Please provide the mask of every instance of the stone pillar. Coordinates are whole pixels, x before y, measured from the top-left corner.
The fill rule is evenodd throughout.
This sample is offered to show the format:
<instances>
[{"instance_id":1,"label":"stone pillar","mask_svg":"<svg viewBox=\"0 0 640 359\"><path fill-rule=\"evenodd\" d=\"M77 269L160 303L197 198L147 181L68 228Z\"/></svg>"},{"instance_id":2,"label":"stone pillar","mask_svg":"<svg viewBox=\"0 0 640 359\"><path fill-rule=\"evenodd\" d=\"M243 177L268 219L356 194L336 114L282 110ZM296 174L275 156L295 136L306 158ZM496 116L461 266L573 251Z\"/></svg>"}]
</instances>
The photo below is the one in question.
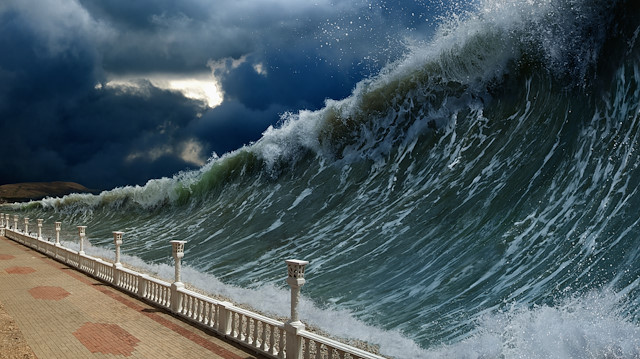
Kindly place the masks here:
<instances>
[{"instance_id":1,"label":"stone pillar","mask_svg":"<svg viewBox=\"0 0 640 359\"><path fill-rule=\"evenodd\" d=\"M218 305L218 313L219 317L217 330L224 335L229 335L232 331L232 312L227 308L231 308L233 305L232 303L224 301Z\"/></svg>"},{"instance_id":2,"label":"stone pillar","mask_svg":"<svg viewBox=\"0 0 640 359\"><path fill-rule=\"evenodd\" d=\"M29 218L27 217L25 217L24 220L24 234L27 235L29 234L28 229L29 222Z\"/></svg>"},{"instance_id":3,"label":"stone pillar","mask_svg":"<svg viewBox=\"0 0 640 359\"><path fill-rule=\"evenodd\" d=\"M37 219L38 229L38 239L40 240L44 239L42 237L42 233L43 219Z\"/></svg>"},{"instance_id":4,"label":"stone pillar","mask_svg":"<svg viewBox=\"0 0 640 359\"><path fill-rule=\"evenodd\" d=\"M147 287L150 277L146 274L141 274L138 280L138 284L137 293L140 298L146 298L147 291Z\"/></svg>"},{"instance_id":5,"label":"stone pillar","mask_svg":"<svg viewBox=\"0 0 640 359\"><path fill-rule=\"evenodd\" d=\"M172 244L172 254L175 261L175 278L174 282L181 282L181 260L184 256L184 245L187 241L173 240L169 242Z\"/></svg>"},{"instance_id":6,"label":"stone pillar","mask_svg":"<svg viewBox=\"0 0 640 359\"><path fill-rule=\"evenodd\" d=\"M55 246L59 246L58 247L61 245L60 242L60 238L61 222L55 222L55 227L56 235Z\"/></svg>"},{"instance_id":7,"label":"stone pillar","mask_svg":"<svg viewBox=\"0 0 640 359\"><path fill-rule=\"evenodd\" d=\"M306 328L304 325L299 319L298 312L298 305L300 294L300 289L305 283L304 274L305 266L310 262L299 260L288 260L286 261L288 272L287 284L291 287L291 317L289 321L285 323L286 339L286 359L302 359L302 338L298 333Z\"/></svg>"},{"instance_id":8,"label":"stone pillar","mask_svg":"<svg viewBox=\"0 0 640 359\"><path fill-rule=\"evenodd\" d=\"M9 214L5 214L5 222L6 222L5 224L7 229L11 228L10 227L10 216Z\"/></svg>"},{"instance_id":9,"label":"stone pillar","mask_svg":"<svg viewBox=\"0 0 640 359\"><path fill-rule=\"evenodd\" d=\"M84 249L84 241L86 234L86 226L77 226L79 234L80 247L79 252L80 255L84 255L85 254Z\"/></svg>"},{"instance_id":10,"label":"stone pillar","mask_svg":"<svg viewBox=\"0 0 640 359\"><path fill-rule=\"evenodd\" d=\"M112 232L114 237L115 251L115 261L113 264L113 284L117 286L119 285L120 271L122 265L120 262L120 247L123 242L123 236L124 232L117 231Z\"/></svg>"},{"instance_id":11,"label":"stone pillar","mask_svg":"<svg viewBox=\"0 0 640 359\"><path fill-rule=\"evenodd\" d=\"M16 233L18 230L17 226L18 220L18 215L14 215L14 227L13 229Z\"/></svg>"},{"instance_id":12,"label":"stone pillar","mask_svg":"<svg viewBox=\"0 0 640 359\"><path fill-rule=\"evenodd\" d=\"M172 246L172 254L175 261L175 271L174 282L171 286L171 310L175 313L179 313L182 308L182 297L177 289L184 288L184 284L181 281L181 260L184 256L184 245L187 241L174 240L170 242Z\"/></svg>"},{"instance_id":13,"label":"stone pillar","mask_svg":"<svg viewBox=\"0 0 640 359\"><path fill-rule=\"evenodd\" d=\"M119 231L116 231L112 232L114 237L115 251L115 264L120 265L121 267L120 258L120 246L122 245L123 241L123 236L124 232Z\"/></svg>"},{"instance_id":14,"label":"stone pillar","mask_svg":"<svg viewBox=\"0 0 640 359\"><path fill-rule=\"evenodd\" d=\"M5 220L4 213L0 213L0 227L4 227L5 225Z\"/></svg>"}]
</instances>

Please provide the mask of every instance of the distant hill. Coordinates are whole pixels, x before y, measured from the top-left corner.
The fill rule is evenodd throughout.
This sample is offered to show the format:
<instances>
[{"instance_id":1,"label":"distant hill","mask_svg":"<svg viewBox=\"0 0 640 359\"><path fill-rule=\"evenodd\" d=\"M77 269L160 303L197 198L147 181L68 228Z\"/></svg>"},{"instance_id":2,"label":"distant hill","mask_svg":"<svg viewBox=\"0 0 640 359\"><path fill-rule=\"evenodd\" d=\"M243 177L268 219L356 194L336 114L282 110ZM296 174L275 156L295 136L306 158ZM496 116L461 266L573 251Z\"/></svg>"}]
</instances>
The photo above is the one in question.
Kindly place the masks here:
<instances>
[{"instance_id":1,"label":"distant hill","mask_svg":"<svg viewBox=\"0 0 640 359\"><path fill-rule=\"evenodd\" d=\"M38 200L47 197L59 197L73 193L91 193L95 192L77 183L71 182L29 182L27 183L21 183L0 185L0 203L5 202L25 202L31 200Z\"/></svg>"}]
</instances>

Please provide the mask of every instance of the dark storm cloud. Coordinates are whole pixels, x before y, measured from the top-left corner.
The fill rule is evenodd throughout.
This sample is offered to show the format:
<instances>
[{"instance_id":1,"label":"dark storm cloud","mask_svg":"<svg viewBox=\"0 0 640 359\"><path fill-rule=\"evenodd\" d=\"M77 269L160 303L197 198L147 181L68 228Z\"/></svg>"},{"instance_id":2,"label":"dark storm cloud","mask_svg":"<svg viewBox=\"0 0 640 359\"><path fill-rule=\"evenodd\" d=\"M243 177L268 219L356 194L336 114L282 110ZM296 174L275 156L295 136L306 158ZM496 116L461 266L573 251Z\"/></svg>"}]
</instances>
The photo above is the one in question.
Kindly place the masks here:
<instances>
[{"instance_id":1,"label":"dark storm cloud","mask_svg":"<svg viewBox=\"0 0 640 359\"><path fill-rule=\"evenodd\" d=\"M356 82L400 55L405 37L423 31L428 25L421 16L430 9L416 1L405 3L372 2L245 1L95 0L11 0L0 4L0 132L4 137L0 160L0 183L27 181L71 180L99 189L128 184L140 184L151 178L169 176L182 169L198 167L198 158L206 158L213 150L220 154L257 139L268 126L276 123L283 112L319 108L326 98L341 98L349 94ZM107 85L111 77L126 76L141 78L155 74L187 75L209 71L207 64L212 67L226 98L221 106L206 111L202 103L185 97L179 93L159 89L147 82L140 82L136 88L123 89ZM188 155L200 151L199 156Z\"/></svg>"},{"instance_id":2,"label":"dark storm cloud","mask_svg":"<svg viewBox=\"0 0 640 359\"><path fill-rule=\"evenodd\" d=\"M221 106L216 107L200 118L192 122L187 129L194 137L205 138L214 143L213 149L218 155L238 148L243 144L247 144L258 139L268 126L274 123L274 119L278 119L280 114L286 111L288 108L280 105L271 105L267 107L251 109L238 101L234 100L225 101Z\"/></svg>"}]
</instances>

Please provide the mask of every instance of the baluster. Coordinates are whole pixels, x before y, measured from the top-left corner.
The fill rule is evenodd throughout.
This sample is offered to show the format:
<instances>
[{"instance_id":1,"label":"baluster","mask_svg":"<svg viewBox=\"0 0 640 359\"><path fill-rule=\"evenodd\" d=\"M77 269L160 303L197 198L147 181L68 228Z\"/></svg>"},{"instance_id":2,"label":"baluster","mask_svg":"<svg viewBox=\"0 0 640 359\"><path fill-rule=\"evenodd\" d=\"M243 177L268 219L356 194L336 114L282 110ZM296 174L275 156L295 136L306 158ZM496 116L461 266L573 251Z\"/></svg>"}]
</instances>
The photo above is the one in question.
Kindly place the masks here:
<instances>
[{"instance_id":1,"label":"baluster","mask_svg":"<svg viewBox=\"0 0 640 359\"><path fill-rule=\"evenodd\" d=\"M238 330L236 338L239 340L242 340L242 331L243 327L244 315L243 314L239 314L238 326Z\"/></svg>"},{"instance_id":2,"label":"baluster","mask_svg":"<svg viewBox=\"0 0 640 359\"><path fill-rule=\"evenodd\" d=\"M207 306L208 310L207 315L207 320L206 324L211 327L213 326L213 322L215 306L214 307L213 303L207 302Z\"/></svg>"},{"instance_id":3,"label":"baluster","mask_svg":"<svg viewBox=\"0 0 640 359\"><path fill-rule=\"evenodd\" d=\"M150 296L150 300L155 303L157 303L157 286L155 282L151 282L150 285L151 285Z\"/></svg>"},{"instance_id":4,"label":"baluster","mask_svg":"<svg viewBox=\"0 0 640 359\"><path fill-rule=\"evenodd\" d=\"M245 318L246 325L245 326L245 342L249 344L253 343L252 342L251 331L251 326L252 318L247 316Z\"/></svg>"},{"instance_id":5,"label":"baluster","mask_svg":"<svg viewBox=\"0 0 640 359\"><path fill-rule=\"evenodd\" d=\"M257 347L258 345L259 339L258 341L259 335L259 321L256 319L254 319L253 322L254 327L253 339L253 345Z\"/></svg>"},{"instance_id":6,"label":"baluster","mask_svg":"<svg viewBox=\"0 0 640 359\"><path fill-rule=\"evenodd\" d=\"M219 332L222 332L222 328L221 330L222 325L221 321L223 320L221 316L223 315L222 310L221 310L219 305L213 305L213 311L214 309L213 315L214 319L212 324L213 324L214 329Z\"/></svg>"},{"instance_id":7,"label":"baluster","mask_svg":"<svg viewBox=\"0 0 640 359\"><path fill-rule=\"evenodd\" d=\"M166 287L162 286L161 288L162 302L163 306L164 304L166 307L169 302L169 298L170 298L167 290Z\"/></svg>"},{"instance_id":8,"label":"baluster","mask_svg":"<svg viewBox=\"0 0 640 359\"><path fill-rule=\"evenodd\" d=\"M304 338L304 359L310 359L311 350L310 349L310 339L306 338Z\"/></svg>"},{"instance_id":9,"label":"baluster","mask_svg":"<svg viewBox=\"0 0 640 359\"><path fill-rule=\"evenodd\" d=\"M232 313L231 318L231 330L230 334L231 336L235 336L236 324L237 318L236 320L237 313Z\"/></svg>"},{"instance_id":10,"label":"baluster","mask_svg":"<svg viewBox=\"0 0 640 359\"><path fill-rule=\"evenodd\" d=\"M269 325L270 332L269 345L269 354L276 356L275 338L275 329L274 325L270 324Z\"/></svg>"},{"instance_id":11,"label":"baluster","mask_svg":"<svg viewBox=\"0 0 640 359\"><path fill-rule=\"evenodd\" d=\"M204 300L200 300L200 306L201 308L200 313L199 322L203 324L207 324L208 322L208 303L205 301Z\"/></svg>"},{"instance_id":12,"label":"baluster","mask_svg":"<svg viewBox=\"0 0 640 359\"><path fill-rule=\"evenodd\" d=\"M245 342L249 343L247 344L252 344L254 339L253 338L251 334L252 334L251 327L251 323L253 322L252 318L247 316L246 319Z\"/></svg>"},{"instance_id":13,"label":"baluster","mask_svg":"<svg viewBox=\"0 0 640 359\"><path fill-rule=\"evenodd\" d=\"M267 333L267 327L266 323L262 322L262 340L260 345L260 349L264 351L266 351Z\"/></svg>"},{"instance_id":14,"label":"baluster","mask_svg":"<svg viewBox=\"0 0 640 359\"><path fill-rule=\"evenodd\" d=\"M285 333L284 328L282 328L278 327L279 337L279 345L278 352L279 350L278 357L282 359L284 358L285 338Z\"/></svg>"}]
</instances>

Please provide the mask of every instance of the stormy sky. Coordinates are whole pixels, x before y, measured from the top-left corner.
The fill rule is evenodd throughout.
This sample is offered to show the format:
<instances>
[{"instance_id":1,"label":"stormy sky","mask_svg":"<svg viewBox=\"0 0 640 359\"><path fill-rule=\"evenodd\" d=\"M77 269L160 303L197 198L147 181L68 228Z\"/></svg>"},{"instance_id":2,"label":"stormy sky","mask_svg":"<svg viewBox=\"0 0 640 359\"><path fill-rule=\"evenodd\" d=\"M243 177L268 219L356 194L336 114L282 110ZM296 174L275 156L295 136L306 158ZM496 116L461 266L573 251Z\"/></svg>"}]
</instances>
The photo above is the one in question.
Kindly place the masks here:
<instances>
[{"instance_id":1,"label":"stormy sky","mask_svg":"<svg viewBox=\"0 0 640 359\"><path fill-rule=\"evenodd\" d=\"M326 98L339 99L348 96L356 83L402 55L408 43L425 40L432 34L437 17L452 9L449 5L426 0L374 1L276 0L2 0L0 7L0 184L39 181L74 181L94 189L109 189L117 186L143 184L149 179L172 175L182 170L198 168L215 152L219 155L257 140L268 125L277 124L283 112L321 108Z\"/></svg>"}]
</instances>

